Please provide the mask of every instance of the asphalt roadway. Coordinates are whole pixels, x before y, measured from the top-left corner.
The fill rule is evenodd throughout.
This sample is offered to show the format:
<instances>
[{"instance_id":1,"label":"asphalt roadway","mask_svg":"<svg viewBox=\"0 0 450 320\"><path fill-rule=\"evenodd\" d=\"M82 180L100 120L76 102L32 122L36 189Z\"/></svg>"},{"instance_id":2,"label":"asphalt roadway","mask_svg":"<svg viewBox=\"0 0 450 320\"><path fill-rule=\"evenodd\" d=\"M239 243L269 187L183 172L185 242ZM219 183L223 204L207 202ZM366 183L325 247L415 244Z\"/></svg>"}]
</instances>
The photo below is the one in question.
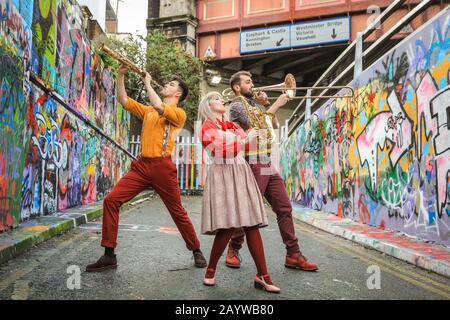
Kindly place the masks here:
<instances>
[{"instance_id":1,"label":"asphalt roadway","mask_svg":"<svg viewBox=\"0 0 450 320\"><path fill-rule=\"evenodd\" d=\"M306 256L319 265L319 272L306 272L284 268L284 248L276 222L275 214L267 207L270 225L262 230L268 268L273 281L282 289L281 294L270 294L253 288L253 280L256 270L246 244L241 251L243 266L239 269L226 268L223 255L219 262L215 287L207 287L202 284L205 269L194 268L192 254L187 249L162 201L157 197L136 204L121 212L120 229L117 249L118 269L100 273L85 273L85 266L97 260L103 251L100 245L101 220L91 222L58 237L49 240L16 258L0 266L0 299L25 300L57 299L68 300L148 300L218 299L222 300L273 299L323 299L327 300L354 299L450 299L450 279L421 269L339 237L323 232L303 223L296 223L296 233L300 240L301 249ZM200 227L201 197L183 196L183 202L198 232ZM200 235L202 250L208 259L214 236Z\"/></svg>"}]
</instances>

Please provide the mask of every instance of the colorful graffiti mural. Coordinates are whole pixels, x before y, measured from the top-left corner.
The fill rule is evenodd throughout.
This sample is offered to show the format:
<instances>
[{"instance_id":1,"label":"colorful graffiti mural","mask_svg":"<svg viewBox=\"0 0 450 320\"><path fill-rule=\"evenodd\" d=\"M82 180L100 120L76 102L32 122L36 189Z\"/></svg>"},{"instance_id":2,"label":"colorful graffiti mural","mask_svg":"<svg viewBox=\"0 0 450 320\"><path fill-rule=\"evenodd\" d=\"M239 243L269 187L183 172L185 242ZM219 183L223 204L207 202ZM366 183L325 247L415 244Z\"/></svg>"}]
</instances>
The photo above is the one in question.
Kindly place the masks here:
<instances>
[{"instance_id":1,"label":"colorful graffiti mural","mask_svg":"<svg viewBox=\"0 0 450 320\"><path fill-rule=\"evenodd\" d=\"M82 30L80 8L70 0L29 1L19 0L0 0L0 81L1 85L0 98L0 231L15 226L22 221L36 216L53 214L73 206L91 203L102 199L128 168L131 160L107 138L114 139L123 147L127 149L130 117L115 100L115 83L111 73L103 67L101 60L90 48L90 44ZM29 81L30 71L53 87L64 101L62 105ZM98 134L99 128L104 135Z\"/></svg>"},{"instance_id":2,"label":"colorful graffiti mural","mask_svg":"<svg viewBox=\"0 0 450 320\"><path fill-rule=\"evenodd\" d=\"M26 111L29 86L26 80L26 74L29 68L31 51L31 30L21 23L22 17L11 1L0 0L0 82L1 86L0 91L0 232L11 225L17 224L20 220L20 212L21 184L24 158L22 152L23 147Z\"/></svg>"},{"instance_id":3,"label":"colorful graffiti mural","mask_svg":"<svg viewBox=\"0 0 450 320\"><path fill-rule=\"evenodd\" d=\"M27 156L23 175L22 198L22 219L27 219L36 215L49 214L80 204L87 204L102 199L124 172L127 165L127 158L114 150L111 142L100 136L96 132L38 89L33 87L33 105L28 110L27 132L29 136L29 142Z\"/></svg>"},{"instance_id":4,"label":"colorful graffiti mural","mask_svg":"<svg viewBox=\"0 0 450 320\"><path fill-rule=\"evenodd\" d=\"M57 90L65 100L74 110L88 119L94 122L94 109L89 109L89 97L92 93L90 88L91 84L91 61L96 56L92 54L89 41L87 39L82 27L82 14L80 8L74 5L68 0L59 1L57 12L57 47L58 49L56 57L56 82L55 86ZM101 81L97 78L96 81Z\"/></svg>"},{"instance_id":5,"label":"colorful graffiti mural","mask_svg":"<svg viewBox=\"0 0 450 320\"><path fill-rule=\"evenodd\" d=\"M56 10L57 0L49 0L45 1L34 1L34 6L32 22L33 39L32 54L32 66L33 72L44 80L49 85L53 87L55 79L55 69L56 43Z\"/></svg>"},{"instance_id":6,"label":"colorful graffiti mural","mask_svg":"<svg viewBox=\"0 0 450 320\"><path fill-rule=\"evenodd\" d=\"M352 99L344 98L329 101L299 127L282 146L281 170L293 202L315 209L336 213L339 217L346 217L375 226L403 232L409 235L450 245L450 17L446 14L441 14L396 46L363 72L361 76L350 84L355 88L356 97Z\"/></svg>"}]
</instances>

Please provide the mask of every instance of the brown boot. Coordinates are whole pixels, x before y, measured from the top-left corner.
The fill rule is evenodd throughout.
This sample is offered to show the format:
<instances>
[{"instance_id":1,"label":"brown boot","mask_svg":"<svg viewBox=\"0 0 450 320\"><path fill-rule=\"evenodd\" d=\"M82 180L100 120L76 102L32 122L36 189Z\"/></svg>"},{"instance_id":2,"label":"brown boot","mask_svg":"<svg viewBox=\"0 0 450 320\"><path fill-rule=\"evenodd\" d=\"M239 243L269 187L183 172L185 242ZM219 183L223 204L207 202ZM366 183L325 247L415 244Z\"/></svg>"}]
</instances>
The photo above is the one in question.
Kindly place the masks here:
<instances>
[{"instance_id":1,"label":"brown boot","mask_svg":"<svg viewBox=\"0 0 450 320\"><path fill-rule=\"evenodd\" d=\"M226 266L230 267L231 268L240 268L240 258L239 251L234 249L229 245L226 257Z\"/></svg>"},{"instance_id":2,"label":"brown boot","mask_svg":"<svg viewBox=\"0 0 450 320\"><path fill-rule=\"evenodd\" d=\"M110 269L116 269L117 267L117 260L115 256L111 257L106 255L102 255L96 263L91 264L86 267L86 272L99 272L104 271Z\"/></svg>"},{"instance_id":3,"label":"brown boot","mask_svg":"<svg viewBox=\"0 0 450 320\"><path fill-rule=\"evenodd\" d=\"M300 253L294 253L290 255L286 255L285 263L285 267L289 268L298 269L306 271L314 271L318 270L318 268L317 264L310 262Z\"/></svg>"},{"instance_id":4,"label":"brown boot","mask_svg":"<svg viewBox=\"0 0 450 320\"><path fill-rule=\"evenodd\" d=\"M208 265L207 264L206 260L203 254L200 249L193 251L194 263L195 266L199 268L204 268Z\"/></svg>"}]
</instances>

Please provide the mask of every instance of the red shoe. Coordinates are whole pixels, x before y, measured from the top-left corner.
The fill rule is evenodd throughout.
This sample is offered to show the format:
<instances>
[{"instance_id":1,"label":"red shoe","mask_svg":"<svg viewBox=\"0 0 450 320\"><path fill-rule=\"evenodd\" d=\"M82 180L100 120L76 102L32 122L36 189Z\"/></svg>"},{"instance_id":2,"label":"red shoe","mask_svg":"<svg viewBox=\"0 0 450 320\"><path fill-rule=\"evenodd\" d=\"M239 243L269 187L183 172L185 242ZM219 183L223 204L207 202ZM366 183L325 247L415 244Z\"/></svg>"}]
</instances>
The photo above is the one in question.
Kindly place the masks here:
<instances>
[{"instance_id":1,"label":"red shoe","mask_svg":"<svg viewBox=\"0 0 450 320\"><path fill-rule=\"evenodd\" d=\"M215 276L214 278L215 273L215 269L208 268L205 274L203 284L207 286L214 286L215 284Z\"/></svg>"},{"instance_id":2,"label":"red shoe","mask_svg":"<svg viewBox=\"0 0 450 320\"><path fill-rule=\"evenodd\" d=\"M261 289L267 292L272 293L278 293L282 290L281 289L275 286L272 282L269 275L268 274L260 276L258 274L255 278L254 283L254 287L258 289Z\"/></svg>"},{"instance_id":3,"label":"red shoe","mask_svg":"<svg viewBox=\"0 0 450 320\"><path fill-rule=\"evenodd\" d=\"M231 268L240 268L240 263L241 259L239 253L239 251L234 249L229 245L226 257L226 266L230 267Z\"/></svg>"},{"instance_id":4,"label":"red shoe","mask_svg":"<svg viewBox=\"0 0 450 320\"><path fill-rule=\"evenodd\" d=\"M306 271L314 271L318 270L318 268L317 264L308 261L306 257L305 257L300 253L295 253L290 255L286 255L285 263L285 267L289 268L298 269Z\"/></svg>"}]
</instances>

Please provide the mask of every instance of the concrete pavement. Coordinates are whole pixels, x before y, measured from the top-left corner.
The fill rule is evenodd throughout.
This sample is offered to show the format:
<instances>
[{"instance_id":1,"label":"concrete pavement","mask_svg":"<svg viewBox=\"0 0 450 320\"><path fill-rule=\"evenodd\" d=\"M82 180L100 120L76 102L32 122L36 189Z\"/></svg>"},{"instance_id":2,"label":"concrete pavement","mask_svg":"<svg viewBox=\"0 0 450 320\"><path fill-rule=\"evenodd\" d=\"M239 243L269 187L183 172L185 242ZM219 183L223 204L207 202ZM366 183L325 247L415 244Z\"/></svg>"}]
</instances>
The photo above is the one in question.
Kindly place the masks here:
<instances>
[{"instance_id":1,"label":"concrete pavement","mask_svg":"<svg viewBox=\"0 0 450 320\"><path fill-rule=\"evenodd\" d=\"M293 214L294 218L310 225L338 236L342 237L369 248L377 250L388 255L407 262L426 270L432 271L450 278L450 249L444 246L426 242L408 237L400 233L373 227L347 219L340 218L335 215L298 206L294 206Z\"/></svg>"},{"instance_id":2,"label":"concrete pavement","mask_svg":"<svg viewBox=\"0 0 450 320\"><path fill-rule=\"evenodd\" d=\"M343 219L331 214L294 205L293 215L295 219L335 235L345 238L354 242L412 264L416 266L450 278L450 248L410 238L401 234L368 226L349 219ZM24 252L50 238L63 233L102 216L102 201L96 203L69 209L62 213L52 216L42 217L22 223L19 228L0 234L0 264ZM156 195L150 191L138 196L125 206L138 203Z\"/></svg>"},{"instance_id":3,"label":"concrete pavement","mask_svg":"<svg viewBox=\"0 0 450 320\"><path fill-rule=\"evenodd\" d=\"M288 269L283 266L285 252L274 214L268 206L269 226L261 230L269 272L276 284L283 289L279 295L269 294L253 288L253 279L256 270L250 254L246 246L241 250L242 268L237 270L225 268L223 256L219 262L217 273L217 285L211 288L201 285L205 270L193 267L193 260L164 205L158 196L129 207L121 213L118 246L116 250L119 265L117 270L111 270L104 273L85 273L84 267L95 260L104 252L100 246L101 232L101 220L92 221L51 239L0 266L0 299L27 299L98 300L123 299L127 300L168 299L178 300L193 299L203 300L208 299L228 300L309 299L450 299L450 279L425 270L303 223L298 221L295 226L303 252L311 260L319 264L319 272L306 272ZM201 197L183 197L183 202L197 230L200 226ZM208 258L214 237L201 235L202 250ZM73 268L80 270L80 288L68 288ZM379 287L370 280L378 271Z\"/></svg>"},{"instance_id":4,"label":"concrete pavement","mask_svg":"<svg viewBox=\"0 0 450 320\"><path fill-rule=\"evenodd\" d=\"M61 234L102 216L102 200L95 203L76 207L68 209L63 212L50 216L44 216L21 223L19 227L7 232L0 233L0 265L8 260L18 256L37 245L53 237ZM125 208L130 205L136 204L149 198L154 196L154 192L150 190L139 195L134 199L123 206Z\"/></svg>"}]
</instances>

